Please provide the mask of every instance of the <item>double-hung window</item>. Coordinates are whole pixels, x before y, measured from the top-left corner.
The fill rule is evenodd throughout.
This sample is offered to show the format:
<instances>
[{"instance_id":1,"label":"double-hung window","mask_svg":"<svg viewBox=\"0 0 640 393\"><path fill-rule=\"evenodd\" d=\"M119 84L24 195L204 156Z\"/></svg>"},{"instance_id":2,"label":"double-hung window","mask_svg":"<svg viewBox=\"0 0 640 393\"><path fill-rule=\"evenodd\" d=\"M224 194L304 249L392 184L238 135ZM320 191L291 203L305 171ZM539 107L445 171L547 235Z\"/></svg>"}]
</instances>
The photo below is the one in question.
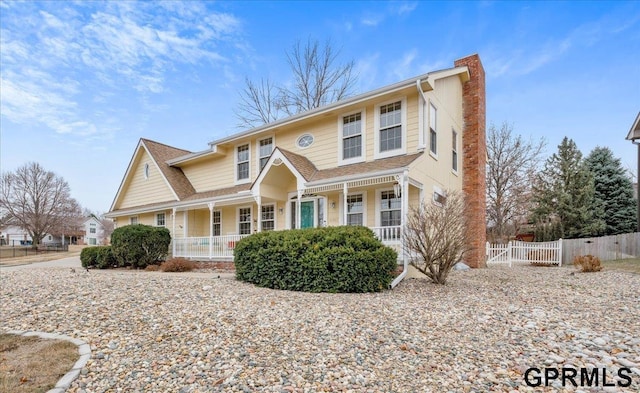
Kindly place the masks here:
<instances>
[{"instance_id":1,"label":"double-hung window","mask_svg":"<svg viewBox=\"0 0 640 393\"><path fill-rule=\"evenodd\" d=\"M454 130L452 130L452 170L456 172L458 171L458 161L457 136L457 132Z\"/></svg>"},{"instance_id":2,"label":"double-hung window","mask_svg":"<svg viewBox=\"0 0 640 393\"><path fill-rule=\"evenodd\" d=\"M236 166L237 164L236 173L236 180L238 181L249 180L249 157L250 159L249 144L245 144L237 147Z\"/></svg>"},{"instance_id":3,"label":"double-hung window","mask_svg":"<svg viewBox=\"0 0 640 393\"><path fill-rule=\"evenodd\" d=\"M258 142L259 166L259 170L262 170L266 164L273 150L273 140L272 136L267 138L263 139Z\"/></svg>"},{"instance_id":4,"label":"double-hung window","mask_svg":"<svg viewBox=\"0 0 640 393\"><path fill-rule=\"evenodd\" d=\"M363 196L364 195L360 194L347 195L347 225L357 225L362 226L364 223L364 209Z\"/></svg>"},{"instance_id":5,"label":"double-hung window","mask_svg":"<svg viewBox=\"0 0 640 393\"><path fill-rule=\"evenodd\" d=\"M96 232L96 228L92 227L91 227L89 232L92 234L95 234Z\"/></svg>"},{"instance_id":6,"label":"double-hung window","mask_svg":"<svg viewBox=\"0 0 640 393\"><path fill-rule=\"evenodd\" d=\"M134 217L130 217L130 224L133 225L139 224L138 223L138 217L136 216Z\"/></svg>"},{"instance_id":7,"label":"double-hung window","mask_svg":"<svg viewBox=\"0 0 640 393\"><path fill-rule=\"evenodd\" d=\"M395 195L394 191L390 190L391 191L382 191L380 197L380 226L397 226L401 225L401 198Z\"/></svg>"},{"instance_id":8,"label":"double-hung window","mask_svg":"<svg viewBox=\"0 0 640 393\"><path fill-rule=\"evenodd\" d=\"M275 205L263 205L261 208L262 212L261 213L261 225L262 231L270 231L275 229Z\"/></svg>"},{"instance_id":9,"label":"double-hung window","mask_svg":"<svg viewBox=\"0 0 640 393\"><path fill-rule=\"evenodd\" d=\"M429 120L430 128L429 135L430 147L430 151L433 155L437 155L437 127L436 129L437 121L437 111L436 107L432 104L430 104Z\"/></svg>"},{"instance_id":10,"label":"double-hung window","mask_svg":"<svg viewBox=\"0 0 640 393\"><path fill-rule=\"evenodd\" d=\"M362 112L359 112L342 117L342 133L341 138L342 142L341 151L343 161L359 161L363 156L363 129Z\"/></svg>"},{"instance_id":11,"label":"double-hung window","mask_svg":"<svg viewBox=\"0 0 640 393\"><path fill-rule=\"evenodd\" d=\"M380 106L380 111L379 148L380 152L401 149L402 147L402 102L400 101Z\"/></svg>"},{"instance_id":12,"label":"double-hung window","mask_svg":"<svg viewBox=\"0 0 640 393\"><path fill-rule=\"evenodd\" d=\"M165 226L165 213L158 213L156 216L156 226L163 227Z\"/></svg>"},{"instance_id":13,"label":"double-hung window","mask_svg":"<svg viewBox=\"0 0 640 393\"><path fill-rule=\"evenodd\" d=\"M245 208L238 208L238 231L240 235L244 235L251 234L251 210L250 206Z\"/></svg>"},{"instance_id":14,"label":"double-hung window","mask_svg":"<svg viewBox=\"0 0 640 393\"><path fill-rule=\"evenodd\" d=\"M213 211L212 224L212 236L221 236L221 212L219 211Z\"/></svg>"}]
</instances>

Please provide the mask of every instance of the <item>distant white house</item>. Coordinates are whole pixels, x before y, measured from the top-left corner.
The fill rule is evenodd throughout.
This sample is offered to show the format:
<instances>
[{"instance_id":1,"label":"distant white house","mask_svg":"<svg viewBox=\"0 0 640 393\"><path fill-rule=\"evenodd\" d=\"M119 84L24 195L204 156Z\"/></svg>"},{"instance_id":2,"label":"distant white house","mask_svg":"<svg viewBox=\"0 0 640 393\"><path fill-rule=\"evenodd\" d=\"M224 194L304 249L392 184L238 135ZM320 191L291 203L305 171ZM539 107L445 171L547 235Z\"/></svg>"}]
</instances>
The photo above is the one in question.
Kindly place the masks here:
<instances>
[{"instance_id":1,"label":"distant white house","mask_svg":"<svg viewBox=\"0 0 640 393\"><path fill-rule=\"evenodd\" d=\"M0 231L0 243L3 245L16 246L25 245L29 245L32 243L32 239L28 232L20 227L11 225L6 227Z\"/></svg>"},{"instance_id":2,"label":"distant white house","mask_svg":"<svg viewBox=\"0 0 640 393\"><path fill-rule=\"evenodd\" d=\"M84 223L85 232L84 239L86 244L91 245L99 245L104 243L104 232L103 227L99 219L94 216L90 216Z\"/></svg>"}]
</instances>

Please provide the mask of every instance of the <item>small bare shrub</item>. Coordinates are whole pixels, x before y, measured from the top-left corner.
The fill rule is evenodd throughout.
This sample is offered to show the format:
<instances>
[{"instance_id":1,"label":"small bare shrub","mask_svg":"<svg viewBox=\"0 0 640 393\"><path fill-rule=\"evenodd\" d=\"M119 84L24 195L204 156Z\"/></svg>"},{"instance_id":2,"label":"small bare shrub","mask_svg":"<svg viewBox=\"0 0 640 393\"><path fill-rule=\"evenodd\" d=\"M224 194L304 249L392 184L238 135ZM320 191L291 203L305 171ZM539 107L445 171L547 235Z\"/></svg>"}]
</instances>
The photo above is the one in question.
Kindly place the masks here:
<instances>
[{"instance_id":1,"label":"small bare shrub","mask_svg":"<svg viewBox=\"0 0 640 393\"><path fill-rule=\"evenodd\" d=\"M193 262L184 258L173 258L163 262L160 266L160 270L164 272L188 272L193 270L196 268L196 264Z\"/></svg>"},{"instance_id":2,"label":"small bare shrub","mask_svg":"<svg viewBox=\"0 0 640 393\"><path fill-rule=\"evenodd\" d=\"M160 266L158 265L147 265L147 268L146 266L145 271L158 271L160 270Z\"/></svg>"},{"instance_id":3,"label":"small bare shrub","mask_svg":"<svg viewBox=\"0 0 640 393\"><path fill-rule=\"evenodd\" d=\"M404 248L407 254L417 256L410 261L411 265L431 279L434 283L444 285L450 272L456 263L461 260L468 249L468 244L465 234L466 223L464 198L459 192L449 191L445 202L441 205L422 202L419 208L412 208L407 217L407 221L404 233Z\"/></svg>"},{"instance_id":4,"label":"small bare shrub","mask_svg":"<svg viewBox=\"0 0 640 393\"><path fill-rule=\"evenodd\" d=\"M578 267L581 267L581 272L597 272L602 270L601 262L599 258L592 255L583 255L574 257L573 264Z\"/></svg>"}]
</instances>

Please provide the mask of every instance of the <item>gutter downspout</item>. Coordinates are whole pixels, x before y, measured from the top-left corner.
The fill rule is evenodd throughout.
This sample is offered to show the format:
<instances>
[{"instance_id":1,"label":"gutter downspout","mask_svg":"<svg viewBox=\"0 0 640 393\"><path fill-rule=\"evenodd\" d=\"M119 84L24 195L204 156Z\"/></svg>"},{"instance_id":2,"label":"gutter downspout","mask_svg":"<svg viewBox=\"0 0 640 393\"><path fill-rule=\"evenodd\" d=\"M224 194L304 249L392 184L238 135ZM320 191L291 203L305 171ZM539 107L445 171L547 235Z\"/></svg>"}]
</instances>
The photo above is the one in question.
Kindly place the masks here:
<instances>
[{"instance_id":1,"label":"gutter downspout","mask_svg":"<svg viewBox=\"0 0 640 393\"><path fill-rule=\"evenodd\" d=\"M424 101L425 105L428 101L427 98L421 86L422 80L418 79L416 81L416 85L417 89L421 96ZM426 82L428 79L428 75L424 80Z\"/></svg>"},{"instance_id":2,"label":"gutter downspout","mask_svg":"<svg viewBox=\"0 0 640 393\"><path fill-rule=\"evenodd\" d=\"M402 231L401 236L403 264L403 270L400 275L395 278L390 285L391 289L395 288L406 276L408 272L408 257L404 245L404 234L406 223L406 217L408 209L408 172L409 171L405 170L402 175L402 181L401 185L402 189L402 211L401 215L402 223L401 228Z\"/></svg>"}]
</instances>

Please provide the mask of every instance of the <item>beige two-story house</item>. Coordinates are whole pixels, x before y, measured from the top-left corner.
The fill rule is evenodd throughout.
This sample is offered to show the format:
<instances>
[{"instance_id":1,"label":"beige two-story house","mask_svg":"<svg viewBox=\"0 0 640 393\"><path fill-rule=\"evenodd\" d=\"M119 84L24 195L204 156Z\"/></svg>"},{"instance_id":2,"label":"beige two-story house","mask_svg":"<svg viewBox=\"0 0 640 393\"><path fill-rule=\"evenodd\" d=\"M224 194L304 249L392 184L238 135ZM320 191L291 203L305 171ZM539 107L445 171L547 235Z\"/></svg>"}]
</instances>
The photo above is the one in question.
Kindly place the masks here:
<instances>
[{"instance_id":1,"label":"beige two-story house","mask_svg":"<svg viewBox=\"0 0 640 393\"><path fill-rule=\"evenodd\" d=\"M139 223L166 227L171 231L173 255L203 260L231 260L236 242L243 237L261 231L341 225L363 225L371 228L383 242L401 251L402 229L410 207L419 205L421 201L438 204L446 203L446 190L463 190L466 195L474 250L465 261L474 267L484 265L485 229L485 167L486 163L484 70L477 54L456 61L454 67L429 73L210 142L203 151L192 152L142 138L138 144L107 216L113 218L117 226Z\"/></svg>"}]
</instances>

